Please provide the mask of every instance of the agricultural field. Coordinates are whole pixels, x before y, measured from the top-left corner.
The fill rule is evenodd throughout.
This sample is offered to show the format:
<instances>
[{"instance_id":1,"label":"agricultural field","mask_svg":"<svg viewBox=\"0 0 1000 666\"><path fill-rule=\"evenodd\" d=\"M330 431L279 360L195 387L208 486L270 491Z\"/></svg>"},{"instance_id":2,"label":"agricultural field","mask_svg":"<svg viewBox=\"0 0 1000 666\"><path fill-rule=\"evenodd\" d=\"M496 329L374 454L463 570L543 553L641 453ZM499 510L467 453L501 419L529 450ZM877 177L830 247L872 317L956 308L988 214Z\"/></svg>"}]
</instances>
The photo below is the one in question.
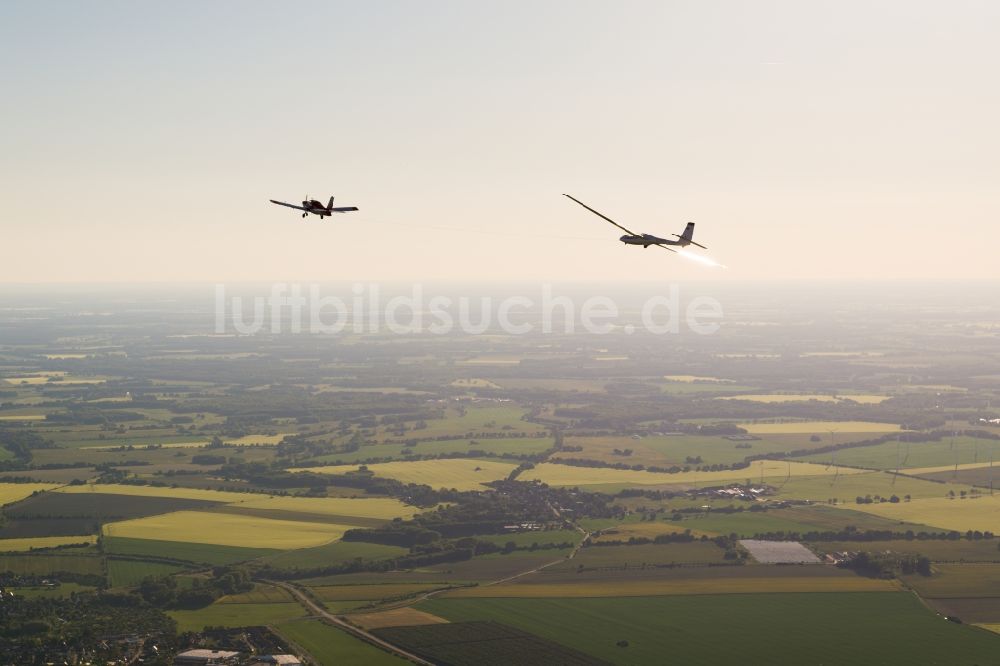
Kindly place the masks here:
<instances>
[{"instance_id":1,"label":"agricultural field","mask_svg":"<svg viewBox=\"0 0 1000 666\"><path fill-rule=\"evenodd\" d=\"M928 557L934 562L953 563L976 562L1000 563L1000 540L994 539L972 540L963 539L953 540L913 539L909 540L875 541L823 541L811 543L811 549L820 554L857 551L863 550L874 553L883 553L887 552Z\"/></svg>"},{"instance_id":2,"label":"agricultural field","mask_svg":"<svg viewBox=\"0 0 1000 666\"><path fill-rule=\"evenodd\" d=\"M568 666L602 666L605 662L553 641L541 638L530 633L491 621L473 621L469 622L439 623L405 627L390 627L372 630L374 634L434 663L453 664L480 664L484 666L501 666L522 663L561 664Z\"/></svg>"},{"instance_id":3,"label":"agricultural field","mask_svg":"<svg viewBox=\"0 0 1000 666\"><path fill-rule=\"evenodd\" d=\"M863 309L854 293L825 313L782 311L752 298L727 311L726 334L674 344L615 331L598 339L577 335L406 336L347 333L337 336L215 336L203 303L119 299L87 310L114 313L97 326L67 299L53 299L28 317L0 306L0 377L30 379L0 387L0 576L50 577L63 585L36 592L61 597L102 581L152 615L168 610L181 631L259 625L275 627L295 651L317 664L402 662L313 617L286 592L261 580L288 580L351 621L455 661L645 663L787 663L986 664L997 660L1000 636L936 617L934 610L972 623L1000 626L1000 554L996 538L964 538L967 529L1000 533L1000 503L989 492L1000 417L1000 355L994 338L1000 307L956 307L954 328L939 326L946 303L886 313L880 302ZM816 554L865 551L899 555L883 580L829 565L769 565L745 559L730 538L804 542ZM148 576L171 577L178 591L205 588L183 603L213 603L197 610L179 610L140 582ZM867 444L877 439L951 431L968 433L936 442ZM497 637L462 638L468 621L506 624ZM931 576L907 575L912 555L930 558ZM851 531L881 530L881 541L842 538ZM876 339L879 354L848 352ZM958 529L963 538L916 538ZM749 484L746 494L715 490ZM670 544L651 541L680 533Z\"/></svg>"},{"instance_id":4,"label":"agricultural field","mask_svg":"<svg viewBox=\"0 0 1000 666\"><path fill-rule=\"evenodd\" d=\"M715 471L695 471L672 473L638 471L609 468L599 468L543 463L517 477L524 481L539 480L549 485L565 487L593 487L610 489L637 486L658 486L681 485L697 486L720 485L732 482L743 483L749 478L754 482L779 483L787 479L799 479L803 477L825 476L837 471L844 477L860 472L849 468L834 468L808 463L777 461L759 461L744 469Z\"/></svg>"},{"instance_id":5,"label":"agricultural field","mask_svg":"<svg viewBox=\"0 0 1000 666\"><path fill-rule=\"evenodd\" d=\"M0 552L10 552L27 551L35 549L46 549L81 544L92 544L96 542L96 536L92 535L84 536L60 536L38 537L10 538L0 539Z\"/></svg>"},{"instance_id":6,"label":"agricultural field","mask_svg":"<svg viewBox=\"0 0 1000 666\"><path fill-rule=\"evenodd\" d=\"M878 512L869 510L873 505L857 504L857 498L866 496L890 498L894 495L904 500L908 494L913 500L944 497L953 490L957 495L963 491L971 491L971 486L937 483L917 478L885 472L856 470L849 474L844 474L842 467L839 473L802 477L793 476L776 484L777 498L823 502L833 499L838 500L838 505L861 511L883 515ZM900 517L902 521L915 522L912 518ZM831 472L839 469L831 466ZM820 469L825 469L817 464Z\"/></svg>"},{"instance_id":7,"label":"agricultural field","mask_svg":"<svg viewBox=\"0 0 1000 666\"><path fill-rule=\"evenodd\" d=\"M571 568L554 567L509 583L452 590L437 596L444 598L561 598L672 596L803 592L818 593L888 591L899 589L895 582L861 577L852 573L819 565L789 567L781 566L743 566L656 568L636 562L636 566L577 571Z\"/></svg>"},{"instance_id":8,"label":"agricultural field","mask_svg":"<svg viewBox=\"0 0 1000 666\"><path fill-rule=\"evenodd\" d=\"M858 511L824 505L811 505L756 511L728 512L710 511L698 514L685 514L682 520L669 522L679 528L687 528L693 531L725 535L736 534L742 538L748 538L758 534L785 532L797 533L839 531L852 527L859 530L922 531L937 531L927 526L919 524L902 524Z\"/></svg>"},{"instance_id":9,"label":"agricultural field","mask_svg":"<svg viewBox=\"0 0 1000 666\"><path fill-rule=\"evenodd\" d=\"M472 459L445 459L443 460L425 460L409 462L393 462L368 465L367 469L377 476L395 479L404 483L424 484L436 488L450 488L458 490L485 490L483 483L506 478L517 466L516 464ZM295 471L307 471L320 474L344 474L358 470L357 466L346 465L305 468L301 468Z\"/></svg>"},{"instance_id":10,"label":"agricultural field","mask_svg":"<svg viewBox=\"0 0 1000 666\"><path fill-rule=\"evenodd\" d=\"M755 435L778 434L814 434L827 437L832 431L837 437L841 434L856 434L860 433L876 435L902 431L900 426L895 424L887 423L856 421L798 421L738 423L740 427Z\"/></svg>"},{"instance_id":11,"label":"agricultural field","mask_svg":"<svg viewBox=\"0 0 1000 666\"><path fill-rule=\"evenodd\" d=\"M748 655L767 655L767 664L798 666L803 663L867 663L928 665L990 663L1000 647L1000 637L972 628L943 621L910 594L895 592L828 593L822 594L792 593L661 597L540 599L434 599L421 603L418 607L453 621L494 620L567 645L616 664L661 664L665 654L678 663L710 665L745 662ZM724 640L720 640L720 627L724 627ZM625 649L616 644L627 640Z\"/></svg>"},{"instance_id":12,"label":"agricultural field","mask_svg":"<svg viewBox=\"0 0 1000 666\"><path fill-rule=\"evenodd\" d=\"M689 543L652 544L621 546L592 546L581 549L576 557L552 568L554 569L575 569L581 567L585 569L620 568L690 564L703 565L727 563L724 557L725 551L713 542L694 541Z\"/></svg>"},{"instance_id":13,"label":"agricultural field","mask_svg":"<svg viewBox=\"0 0 1000 666\"><path fill-rule=\"evenodd\" d=\"M0 506L5 506L24 499L37 492L41 492L58 487L54 484L18 483L0 483Z\"/></svg>"},{"instance_id":14,"label":"agricultural field","mask_svg":"<svg viewBox=\"0 0 1000 666\"><path fill-rule=\"evenodd\" d=\"M886 396L870 394L795 394L774 393L770 394L743 394L732 396L727 396L716 398L722 400L739 400L769 404L778 404L792 402L804 402L813 401L835 403L846 401L851 401L861 404L878 404L890 398L890 396Z\"/></svg>"},{"instance_id":15,"label":"agricultural field","mask_svg":"<svg viewBox=\"0 0 1000 666\"><path fill-rule=\"evenodd\" d=\"M161 515L105 524L102 529L103 536L126 538L185 542L255 548L289 549L315 547L340 538L351 526L342 524L272 519L265 519L228 513L220 513L205 511L179 511Z\"/></svg>"},{"instance_id":16,"label":"agricultural field","mask_svg":"<svg viewBox=\"0 0 1000 666\"><path fill-rule=\"evenodd\" d=\"M280 549L274 549L175 541L167 541L156 539L139 539L105 536L103 542L106 553L143 558L161 558L183 562L212 565L223 565L246 561L277 554Z\"/></svg>"},{"instance_id":17,"label":"agricultural field","mask_svg":"<svg viewBox=\"0 0 1000 666\"><path fill-rule=\"evenodd\" d=\"M409 662L362 641L339 629L315 619L302 619L279 623L275 628L279 634L295 645L307 651L317 662L317 666L403 666Z\"/></svg>"},{"instance_id":18,"label":"agricultural field","mask_svg":"<svg viewBox=\"0 0 1000 666\"><path fill-rule=\"evenodd\" d=\"M184 567L165 563L109 558L107 563L109 587L128 587L136 585L148 576L157 577L166 576L183 571Z\"/></svg>"},{"instance_id":19,"label":"agricultural field","mask_svg":"<svg viewBox=\"0 0 1000 666\"><path fill-rule=\"evenodd\" d=\"M19 554L0 554L0 571L10 572L17 575L33 575L48 576L60 572L66 572L74 574L104 576L104 559L95 555L73 554L63 554L59 551L50 551L45 553Z\"/></svg>"},{"instance_id":20,"label":"agricultural field","mask_svg":"<svg viewBox=\"0 0 1000 666\"><path fill-rule=\"evenodd\" d=\"M204 608L193 610L175 610L167 611L168 615L176 621L179 632L192 631L201 631L206 627L233 627L273 625L304 617L306 613L298 602L260 603L221 603L217 602Z\"/></svg>"},{"instance_id":21,"label":"agricultural field","mask_svg":"<svg viewBox=\"0 0 1000 666\"><path fill-rule=\"evenodd\" d=\"M374 561L402 556L407 553L408 549L398 546L346 541L337 541L315 547L286 551L264 558L262 562L278 569L309 569L349 562L356 559Z\"/></svg>"},{"instance_id":22,"label":"agricultural field","mask_svg":"<svg viewBox=\"0 0 1000 666\"><path fill-rule=\"evenodd\" d=\"M885 503L859 505L854 508L888 519L912 522L916 521L946 530L955 530L963 533L969 530L991 531L1000 534L1000 496L971 496L965 499L940 496L916 499L910 502L901 502L897 504Z\"/></svg>"},{"instance_id":23,"label":"agricultural field","mask_svg":"<svg viewBox=\"0 0 1000 666\"><path fill-rule=\"evenodd\" d=\"M933 607L944 614L957 616L965 622L978 623L1000 623L1000 564L974 563L972 564L936 564L930 577L914 575L904 577L905 583L910 586Z\"/></svg>"},{"instance_id":24,"label":"agricultural field","mask_svg":"<svg viewBox=\"0 0 1000 666\"><path fill-rule=\"evenodd\" d=\"M979 464L988 465L991 456L1000 451L1000 441L982 439L970 437L957 437L928 442L888 442L872 446L848 448L837 451L800 457L796 460L827 464L833 462L840 465L882 470L903 469L908 473L923 474L950 470L954 465ZM910 468L938 468L914 470Z\"/></svg>"},{"instance_id":25,"label":"agricultural field","mask_svg":"<svg viewBox=\"0 0 1000 666\"><path fill-rule=\"evenodd\" d=\"M469 451L481 451L490 456L512 455L517 456L538 454L552 448L553 440L548 437L509 437L505 438L492 438L418 442L413 446L403 446L397 443L370 444L361 446L357 451L330 454L310 459L311 463L345 464L360 462L371 459L396 459L401 460L422 456L434 456L452 453L465 453Z\"/></svg>"}]
</instances>

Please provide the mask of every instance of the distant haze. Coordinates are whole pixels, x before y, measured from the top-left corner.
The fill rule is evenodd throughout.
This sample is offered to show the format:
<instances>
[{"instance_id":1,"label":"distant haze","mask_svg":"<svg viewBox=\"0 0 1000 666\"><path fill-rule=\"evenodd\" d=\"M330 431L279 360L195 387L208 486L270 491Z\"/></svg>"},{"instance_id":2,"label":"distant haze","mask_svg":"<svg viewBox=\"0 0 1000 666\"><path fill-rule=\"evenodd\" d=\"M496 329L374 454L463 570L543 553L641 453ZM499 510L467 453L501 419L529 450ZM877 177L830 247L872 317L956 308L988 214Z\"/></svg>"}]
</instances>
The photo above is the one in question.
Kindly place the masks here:
<instances>
[{"instance_id":1,"label":"distant haze","mask_svg":"<svg viewBox=\"0 0 1000 666\"><path fill-rule=\"evenodd\" d=\"M4 91L0 144L0 283L317 280L564 281L993 279L1000 277L1000 123L1000 2L874 2L353 2L5 3L0 9L0 83ZM624 247L619 231L562 197L566 191L637 232L669 235L696 221L696 238L725 269L713 269L654 248ZM325 201L331 194L362 211L321 222L269 204L269 198L298 202L306 195Z\"/></svg>"}]
</instances>

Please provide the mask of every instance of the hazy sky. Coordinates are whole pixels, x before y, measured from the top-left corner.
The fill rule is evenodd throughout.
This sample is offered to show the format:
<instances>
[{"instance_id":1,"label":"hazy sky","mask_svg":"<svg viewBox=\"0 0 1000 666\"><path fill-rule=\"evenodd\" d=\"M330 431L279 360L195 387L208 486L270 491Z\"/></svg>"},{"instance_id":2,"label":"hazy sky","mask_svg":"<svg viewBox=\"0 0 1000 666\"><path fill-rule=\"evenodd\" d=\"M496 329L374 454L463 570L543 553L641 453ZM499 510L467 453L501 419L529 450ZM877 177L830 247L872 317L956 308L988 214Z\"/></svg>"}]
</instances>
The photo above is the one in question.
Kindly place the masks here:
<instances>
[{"instance_id":1,"label":"hazy sky","mask_svg":"<svg viewBox=\"0 0 1000 666\"><path fill-rule=\"evenodd\" d=\"M296 280L585 280L887 278L1000 278L1000 39L1000 3L992 1L733 2L571 2L5 2L0 5L0 282ZM622 246L618 231L559 195L567 191L636 231L667 235L696 220L697 237L727 269L713 270L662 251ZM321 222L266 203L269 197L297 202L306 195L360 206L362 212Z\"/></svg>"}]
</instances>

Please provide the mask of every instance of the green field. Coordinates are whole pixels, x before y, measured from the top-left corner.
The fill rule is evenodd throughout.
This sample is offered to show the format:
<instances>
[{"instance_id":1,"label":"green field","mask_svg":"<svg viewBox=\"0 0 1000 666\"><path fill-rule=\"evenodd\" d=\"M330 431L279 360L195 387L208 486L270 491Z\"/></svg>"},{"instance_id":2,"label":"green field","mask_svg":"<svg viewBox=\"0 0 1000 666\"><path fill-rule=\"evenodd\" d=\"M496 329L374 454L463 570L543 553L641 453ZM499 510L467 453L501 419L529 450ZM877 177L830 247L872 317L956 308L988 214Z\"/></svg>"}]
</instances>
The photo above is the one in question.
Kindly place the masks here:
<instances>
[{"instance_id":1,"label":"green field","mask_svg":"<svg viewBox=\"0 0 1000 666\"><path fill-rule=\"evenodd\" d=\"M482 451L489 455L499 456L504 454L521 455L538 454L552 447L553 439L549 438L517 437L515 438L491 438L420 442L412 447L404 447L399 443L365 445L356 451L324 455L310 460L315 463L344 464L354 463L370 459L382 459L387 458L403 460L415 456L432 456L473 450Z\"/></svg>"},{"instance_id":2,"label":"green field","mask_svg":"<svg viewBox=\"0 0 1000 666\"><path fill-rule=\"evenodd\" d=\"M652 544L625 546L594 546L581 549L576 557L556 566L552 569L603 568L658 566L677 564L723 564L725 551L712 542L695 541L690 543Z\"/></svg>"},{"instance_id":3,"label":"green field","mask_svg":"<svg viewBox=\"0 0 1000 666\"><path fill-rule=\"evenodd\" d=\"M612 662L622 664L702 664L745 663L762 656L768 665L835 664L900 664L925 665L993 663L1000 648L1000 636L943 621L908 593L887 592L883 593L852 593L696 596L589 599L434 599L420 603L417 607L453 621L492 620L517 627ZM617 641L628 640L628 648L617 647Z\"/></svg>"},{"instance_id":4,"label":"green field","mask_svg":"<svg viewBox=\"0 0 1000 666\"><path fill-rule=\"evenodd\" d=\"M360 558L368 560L388 559L406 554L409 550L402 547L361 542L345 541L338 541L312 548L292 550L267 557L262 561L271 566L280 569L308 569L334 565Z\"/></svg>"},{"instance_id":5,"label":"green field","mask_svg":"<svg viewBox=\"0 0 1000 666\"><path fill-rule=\"evenodd\" d=\"M763 422L743 423L737 425L752 434L801 433L809 433L827 437L832 432L836 438L840 434L872 433L874 435L901 431L900 425L886 423L859 421L802 421L768 422Z\"/></svg>"},{"instance_id":6,"label":"green field","mask_svg":"<svg viewBox=\"0 0 1000 666\"><path fill-rule=\"evenodd\" d=\"M60 572L79 574L104 576L103 558L89 555L59 554L40 554L4 555L0 554L0 572L9 572L20 575L50 575Z\"/></svg>"},{"instance_id":7,"label":"green field","mask_svg":"<svg viewBox=\"0 0 1000 666\"><path fill-rule=\"evenodd\" d=\"M716 471L695 471L672 473L639 471L601 467L585 467L548 463L542 463L522 473L518 478L525 481L539 480L549 485L564 487L585 487L589 486L610 487L653 486L675 485L708 486L729 483L742 483L749 479L758 483L762 477L765 483L777 484L789 478L794 479L828 475L836 470L822 465L805 463L767 460L757 461L745 469ZM860 471L841 467L840 473L844 478Z\"/></svg>"},{"instance_id":8,"label":"green field","mask_svg":"<svg viewBox=\"0 0 1000 666\"><path fill-rule=\"evenodd\" d=\"M798 506L781 509L772 509L765 512L747 511L733 513L709 512L687 517L680 521L669 521L673 524L696 531L723 534L736 534L745 538L758 534L780 532L796 532L802 534L812 531L839 531L852 526L860 530L933 531L929 526L918 524L900 525L898 521L893 521L850 509L833 507L825 505Z\"/></svg>"},{"instance_id":9,"label":"green field","mask_svg":"<svg viewBox=\"0 0 1000 666\"><path fill-rule=\"evenodd\" d=\"M1000 540L995 539L989 540L915 540L814 542L810 544L811 548L818 553L832 553L848 551L890 552L926 556L936 562L983 562L1000 563Z\"/></svg>"},{"instance_id":10,"label":"green field","mask_svg":"<svg viewBox=\"0 0 1000 666\"><path fill-rule=\"evenodd\" d=\"M800 457L798 460L827 464L833 459L837 464L883 470L888 470L942 466L951 466L957 464L988 463L992 454L1000 452L1000 442L970 437L958 437L929 442L888 442L872 446L847 448L836 451Z\"/></svg>"},{"instance_id":11,"label":"green field","mask_svg":"<svg viewBox=\"0 0 1000 666\"><path fill-rule=\"evenodd\" d=\"M201 609L168 611L168 613L177 623L178 632L193 631L201 631L207 626L237 627L263 625L272 625L306 616L306 614L301 605L295 602L269 603L217 603Z\"/></svg>"},{"instance_id":12,"label":"green field","mask_svg":"<svg viewBox=\"0 0 1000 666\"><path fill-rule=\"evenodd\" d=\"M871 471L852 474L830 474L822 476L802 477L793 476L773 483L778 489L777 498L798 499L825 502L829 499L837 499L839 504L851 509L868 511L868 507L876 505L856 505L856 497L869 495L890 498L893 494L903 499L908 494L914 499L934 498L943 497L952 489L956 494L963 490L971 490L970 486L940 483L884 472ZM911 516L898 519L927 524L934 524ZM752 481L758 481L757 477L752 477ZM831 473L836 468L830 468Z\"/></svg>"},{"instance_id":13,"label":"green field","mask_svg":"<svg viewBox=\"0 0 1000 666\"><path fill-rule=\"evenodd\" d=\"M165 563L128 560L108 559L107 563L109 587L128 587L136 585L148 576L158 577L166 576L183 571L184 567Z\"/></svg>"},{"instance_id":14,"label":"green field","mask_svg":"<svg viewBox=\"0 0 1000 666\"><path fill-rule=\"evenodd\" d=\"M352 636L341 630L315 619L304 619L280 623L275 628L279 634L303 649L318 662L318 666L362 666L403 665L409 662L381 650Z\"/></svg>"},{"instance_id":15,"label":"green field","mask_svg":"<svg viewBox=\"0 0 1000 666\"><path fill-rule=\"evenodd\" d=\"M85 535L83 536L67 536L33 537L0 539L0 552L12 552L29 551L35 549L47 549L61 546L74 545L83 543L92 544L96 542L96 535Z\"/></svg>"},{"instance_id":16,"label":"green field","mask_svg":"<svg viewBox=\"0 0 1000 666\"><path fill-rule=\"evenodd\" d=\"M152 558L163 558L212 565L224 565L277 554L276 549L238 547L221 545L118 537L106 537L102 540L107 553Z\"/></svg>"}]
</instances>

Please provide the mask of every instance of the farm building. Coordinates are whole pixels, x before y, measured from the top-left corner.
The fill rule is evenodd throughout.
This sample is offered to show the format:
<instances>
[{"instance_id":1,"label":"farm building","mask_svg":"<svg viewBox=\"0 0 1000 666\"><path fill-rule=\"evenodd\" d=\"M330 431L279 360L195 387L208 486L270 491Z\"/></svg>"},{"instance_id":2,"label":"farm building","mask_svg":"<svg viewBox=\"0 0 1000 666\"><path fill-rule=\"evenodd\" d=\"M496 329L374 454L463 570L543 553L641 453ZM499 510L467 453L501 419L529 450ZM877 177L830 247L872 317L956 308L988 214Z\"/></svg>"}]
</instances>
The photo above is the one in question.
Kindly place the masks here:
<instances>
[{"instance_id":1,"label":"farm building","mask_svg":"<svg viewBox=\"0 0 1000 666\"><path fill-rule=\"evenodd\" d=\"M174 659L174 666L223 666L231 664L235 664L240 654L239 652L207 649L192 649L177 654Z\"/></svg>"},{"instance_id":2,"label":"farm building","mask_svg":"<svg viewBox=\"0 0 1000 666\"><path fill-rule=\"evenodd\" d=\"M275 655L270 655L258 656L255 661L251 662L250 666L302 666L302 661L294 655L288 654L279 654Z\"/></svg>"}]
</instances>

